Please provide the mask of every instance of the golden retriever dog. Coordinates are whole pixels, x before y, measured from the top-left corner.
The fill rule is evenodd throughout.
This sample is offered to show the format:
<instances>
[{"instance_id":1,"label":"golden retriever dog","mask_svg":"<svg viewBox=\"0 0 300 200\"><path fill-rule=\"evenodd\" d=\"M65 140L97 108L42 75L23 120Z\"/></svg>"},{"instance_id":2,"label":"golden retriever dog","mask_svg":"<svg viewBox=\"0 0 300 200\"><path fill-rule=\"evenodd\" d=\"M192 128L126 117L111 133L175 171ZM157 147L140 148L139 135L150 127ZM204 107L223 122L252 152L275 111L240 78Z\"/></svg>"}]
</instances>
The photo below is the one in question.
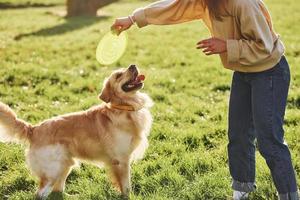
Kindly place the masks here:
<instances>
[{"instance_id":1,"label":"golden retriever dog","mask_svg":"<svg viewBox=\"0 0 300 200\"><path fill-rule=\"evenodd\" d=\"M113 183L121 191L123 195L128 196L130 189L130 163L134 160L141 159L148 145L147 137L149 134L152 122L152 118L148 109L152 106L152 102L149 96L144 93L138 92L143 86L144 75L139 75L136 65L132 65L128 68L115 71L104 81L104 85L99 97L104 103L84 111L58 116L44 121L37 125L32 125L22 120L17 118L15 113L6 105L0 102L0 141L5 142L22 141L28 144L28 149L26 155L26 162L31 171L39 180L39 188L37 192L37 196L42 199L47 197L52 191L63 192L66 179L72 168L75 164L76 160L85 161L98 165L100 163L104 164L109 170Z\"/></svg>"}]
</instances>

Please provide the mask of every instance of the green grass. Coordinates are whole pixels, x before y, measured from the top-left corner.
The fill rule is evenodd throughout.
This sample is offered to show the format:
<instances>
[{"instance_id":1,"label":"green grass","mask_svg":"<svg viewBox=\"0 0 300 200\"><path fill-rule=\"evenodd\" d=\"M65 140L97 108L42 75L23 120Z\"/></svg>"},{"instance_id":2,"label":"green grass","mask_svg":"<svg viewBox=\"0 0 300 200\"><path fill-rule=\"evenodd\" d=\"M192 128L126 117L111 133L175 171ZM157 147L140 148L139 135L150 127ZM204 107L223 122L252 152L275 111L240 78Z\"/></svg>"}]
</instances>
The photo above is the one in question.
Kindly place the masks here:
<instances>
[{"instance_id":1,"label":"green grass","mask_svg":"<svg viewBox=\"0 0 300 200\"><path fill-rule=\"evenodd\" d=\"M124 57L112 67L102 67L96 62L95 55L96 46L101 37L107 32L115 17L126 15L136 8L146 4L146 2L128 0L109 5L102 10L103 17L93 18L86 17L66 19L50 14L53 11L64 10L63 1L59 0L51 1L34 0L30 3L52 3L58 5L53 7L30 7L0 10L0 100L11 106L21 118L33 124L56 115L81 110L100 103L96 97L102 86L102 80L116 68L127 66L132 63L138 64L147 77L145 90L156 102L152 110L154 122L150 138L150 146L143 160L133 165L133 190L131 197L138 200L179 199L227 199L231 194L226 148L227 142L227 106L232 72L223 68L217 56L207 58L195 49L196 42L210 35L202 23L197 21L180 25L168 26L153 26L142 29L132 28L129 32L129 47ZM296 26L300 19L300 9L296 0L266 0L271 11L276 28L286 45L286 54L291 66L292 79L286 116L286 139L289 144L297 174L298 183L300 183L300 139L299 135L300 125L300 72L298 68L300 61L300 26ZM37 186L36 181L25 166L24 146L11 144L0 144L0 199L32 199ZM74 170L68 178L66 188L67 193L75 196L64 196L65 199L121 199L119 195L112 187L104 171L90 165L82 165L80 169ZM276 192L267 167L261 156L257 153L257 191L251 195L251 199L275 199ZM25 3L28 1L14 0L6 0L12 5Z\"/></svg>"}]
</instances>

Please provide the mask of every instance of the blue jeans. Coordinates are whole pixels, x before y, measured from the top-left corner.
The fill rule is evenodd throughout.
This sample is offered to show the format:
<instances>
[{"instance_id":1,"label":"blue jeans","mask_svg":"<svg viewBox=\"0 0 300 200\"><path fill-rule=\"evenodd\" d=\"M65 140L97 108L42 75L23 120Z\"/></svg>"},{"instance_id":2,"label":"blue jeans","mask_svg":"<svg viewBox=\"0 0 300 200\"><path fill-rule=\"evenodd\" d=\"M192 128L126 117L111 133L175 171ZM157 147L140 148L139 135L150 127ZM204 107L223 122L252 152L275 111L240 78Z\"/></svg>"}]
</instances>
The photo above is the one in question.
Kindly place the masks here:
<instances>
[{"instance_id":1,"label":"blue jeans","mask_svg":"<svg viewBox=\"0 0 300 200\"><path fill-rule=\"evenodd\" d=\"M262 72L252 73L234 72L233 76L229 107L229 128L228 132L229 142L228 146L229 164L230 172L233 179L232 189L240 191L247 192L255 190L255 138L259 151L264 158L271 172L274 183L281 199L284 200L298 200L298 196L296 180L289 149L284 140L284 136L283 123L290 80L290 75L289 66L284 56L283 56L278 64L271 69Z\"/></svg>"}]
</instances>

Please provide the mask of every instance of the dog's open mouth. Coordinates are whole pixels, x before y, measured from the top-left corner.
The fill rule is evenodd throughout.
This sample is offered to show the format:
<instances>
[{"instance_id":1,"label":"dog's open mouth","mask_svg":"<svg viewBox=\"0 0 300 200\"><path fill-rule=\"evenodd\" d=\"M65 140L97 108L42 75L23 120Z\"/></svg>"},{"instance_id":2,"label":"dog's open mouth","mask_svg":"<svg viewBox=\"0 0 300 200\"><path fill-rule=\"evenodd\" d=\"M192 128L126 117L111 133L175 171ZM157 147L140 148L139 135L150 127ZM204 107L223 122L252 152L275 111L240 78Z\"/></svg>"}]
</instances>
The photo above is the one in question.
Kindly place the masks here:
<instances>
[{"instance_id":1,"label":"dog's open mouth","mask_svg":"<svg viewBox=\"0 0 300 200\"><path fill-rule=\"evenodd\" d=\"M145 76L141 74L139 76L138 73L135 73L133 76L133 78L125 83L122 87L123 91L128 92L141 89L143 86L143 81L145 80Z\"/></svg>"}]
</instances>

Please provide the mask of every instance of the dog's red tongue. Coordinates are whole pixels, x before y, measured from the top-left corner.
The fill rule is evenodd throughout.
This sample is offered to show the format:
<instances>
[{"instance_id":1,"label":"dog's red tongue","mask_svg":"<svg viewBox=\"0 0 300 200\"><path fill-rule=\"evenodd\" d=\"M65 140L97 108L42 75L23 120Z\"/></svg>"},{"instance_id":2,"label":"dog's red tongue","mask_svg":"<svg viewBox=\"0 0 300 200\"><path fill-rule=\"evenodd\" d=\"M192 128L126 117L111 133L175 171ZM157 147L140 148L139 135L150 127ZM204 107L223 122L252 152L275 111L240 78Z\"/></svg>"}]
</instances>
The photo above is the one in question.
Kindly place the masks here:
<instances>
[{"instance_id":1,"label":"dog's red tongue","mask_svg":"<svg viewBox=\"0 0 300 200\"><path fill-rule=\"evenodd\" d=\"M145 80L145 76L143 75L138 75L136 79L139 81L144 81Z\"/></svg>"},{"instance_id":2,"label":"dog's red tongue","mask_svg":"<svg viewBox=\"0 0 300 200\"><path fill-rule=\"evenodd\" d=\"M145 76L143 75L138 75L134 81L133 80L132 84L138 84L145 80Z\"/></svg>"}]
</instances>

